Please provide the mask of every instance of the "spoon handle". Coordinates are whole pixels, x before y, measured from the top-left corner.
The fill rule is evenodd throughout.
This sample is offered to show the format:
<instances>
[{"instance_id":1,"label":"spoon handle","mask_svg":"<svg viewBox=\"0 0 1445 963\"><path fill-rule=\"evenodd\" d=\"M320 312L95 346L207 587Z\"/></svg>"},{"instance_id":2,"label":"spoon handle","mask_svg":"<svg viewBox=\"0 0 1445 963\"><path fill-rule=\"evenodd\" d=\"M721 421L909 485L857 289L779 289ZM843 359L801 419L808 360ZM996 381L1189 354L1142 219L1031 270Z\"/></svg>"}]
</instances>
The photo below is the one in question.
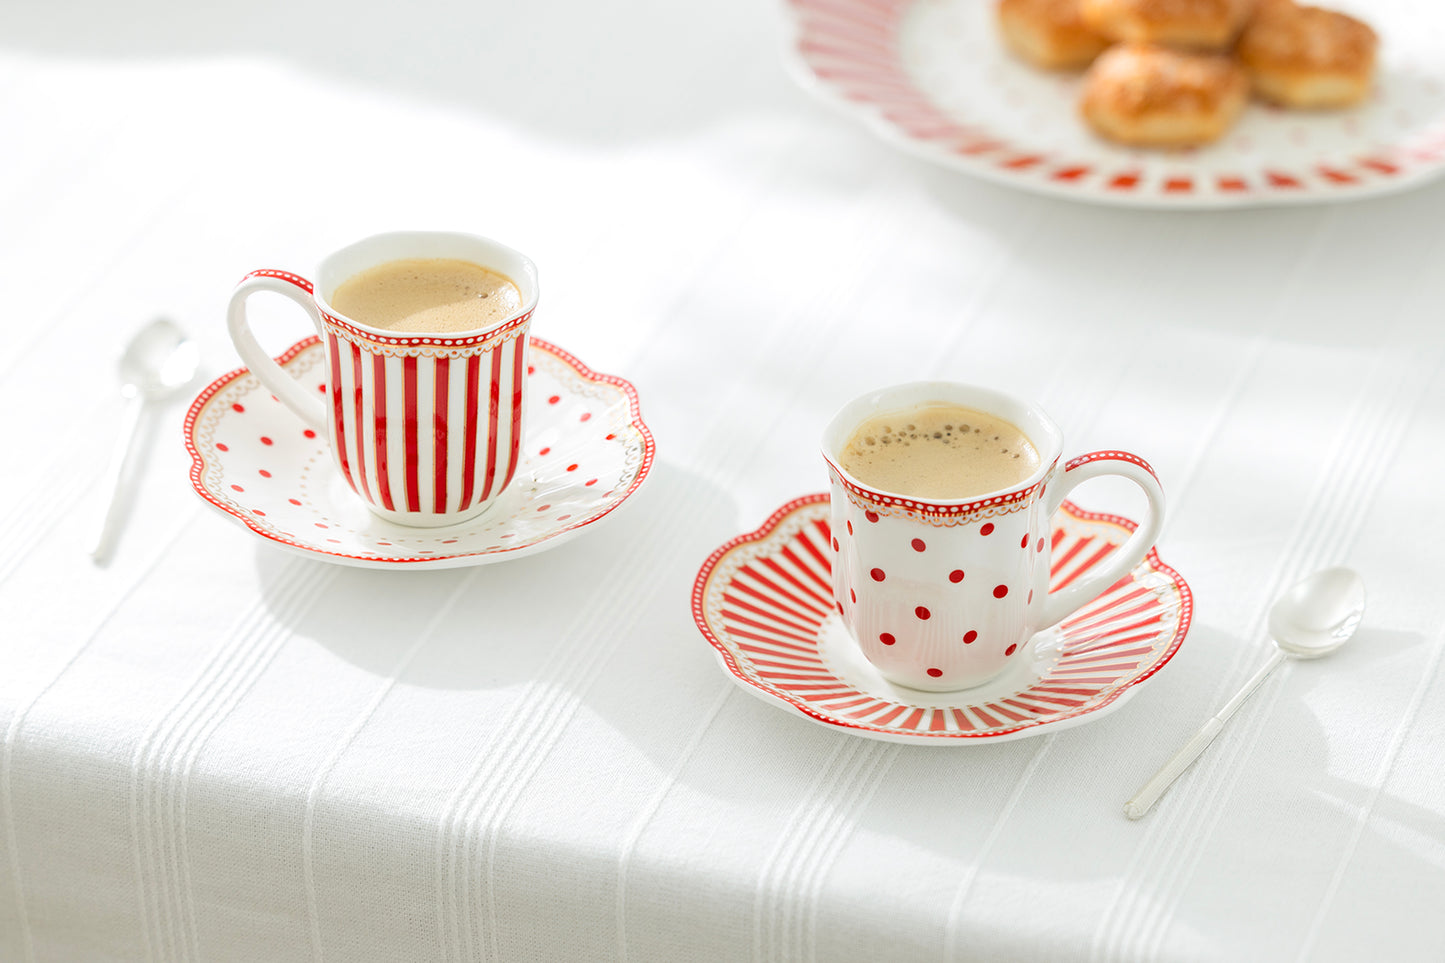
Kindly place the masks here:
<instances>
[{"instance_id":1,"label":"spoon handle","mask_svg":"<svg viewBox=\"0 0 1445 963\"><path fill-rule=\"evenodd\" d=\"M1221 710L1206 723L1124 806L1125 815L1134 821L1142 818L1172 784L1207 748L1222 729L1224 724L1282 661L1285 657L1282 651L1276 650L1274 654Z\"/></svg>"},{"instance_id":2,"label":"spoon handle","mask_svg":"<svg viewBox=\"0 0 1445 963\"><path fill-rule=\"evenodd\" d=\"M105 493L106 501L90 551L92 558L97 562L104 561L112 547L116 516L117 498L126 463L140 423L140 417L145 404L144 398L139 392L128 399L122 419L122 424L100 490Z\"/></svg>"}]
</instances>

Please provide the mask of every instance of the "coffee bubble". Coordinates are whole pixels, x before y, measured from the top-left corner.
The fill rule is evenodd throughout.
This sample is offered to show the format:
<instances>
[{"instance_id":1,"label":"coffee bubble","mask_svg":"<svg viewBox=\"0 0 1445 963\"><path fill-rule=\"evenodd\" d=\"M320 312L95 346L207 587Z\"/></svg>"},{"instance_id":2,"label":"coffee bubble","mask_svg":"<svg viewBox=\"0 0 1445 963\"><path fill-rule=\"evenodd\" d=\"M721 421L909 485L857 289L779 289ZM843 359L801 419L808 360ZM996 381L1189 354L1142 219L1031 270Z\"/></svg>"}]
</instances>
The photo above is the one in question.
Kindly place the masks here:
<instances>
[{"instance_id":1,"label":"coffee bubble","mask_svg":"<svg viewBox=\"0 0 1445 963\"><path fill-rule=\"evenodd\" d=\"M911 408L906 421L895 421L896 413L868 420L856 428L840 455L840 463L846 472L868 485L898 495L929 498L965 498L1011 487L1029 477L1039 466L1039 454L1025 434L1009 422L971 409L939 403Z\"/></svg>"}]
</instances>

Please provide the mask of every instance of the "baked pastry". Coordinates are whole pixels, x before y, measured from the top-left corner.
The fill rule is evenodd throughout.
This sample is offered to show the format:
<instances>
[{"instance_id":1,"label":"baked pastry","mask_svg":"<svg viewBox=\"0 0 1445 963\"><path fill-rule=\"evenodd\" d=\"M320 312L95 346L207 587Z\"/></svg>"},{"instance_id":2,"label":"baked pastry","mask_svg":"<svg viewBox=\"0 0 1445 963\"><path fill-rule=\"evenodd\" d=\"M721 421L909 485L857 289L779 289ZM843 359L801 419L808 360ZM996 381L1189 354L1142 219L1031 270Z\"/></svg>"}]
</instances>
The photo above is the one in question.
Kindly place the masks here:
<instances>
[{"instance_id":1,"label":"baked pastry","mask_svg":"<svg viewBox=\"0 0 1445 963\"><path fill-rule=\"evenodd\" d=\"M1258 0L1081 0L1081 13L1086 24L1112 41L1154 43L1202 49L1223 50L1230 45L1253 13Z\"/></svg>"},{"instance_id":2,"label":"baked pastry","mask_svg":"<svg viewBox=\"0 0 1445 963\"><path fill-rule=\"evenodd\" d=\"M1004 40L1017 55L1038 66L1054 69L1083 68L1108 46L1108 41L1085 24L1080 11L1081 0L998 0L997 15Z\"/></svg>"},{"instance_id":3,"label":"baked pastry","mask_svg":"<svg viewBox=\"0 0 1445 963\"><path fill-rule=\"evenodd\" d=\"M1248 100L1249 82L1243 68L1228 56L1182 51L1149 44L1123 44L1113 47L1096 59L1085 76L1080 106L1083 117L1096 132L1109 139L1133 146L1186 147L1215 141L1233 125Z\"/></svg>"},{"instance_id":4,"label":"baked pastry","mask_svg":"<svg viewBox=\"0 0 1445 963\"><path fill-rule=\"evenodd\" d=\"M1237 48L1237 56L1248 72L1257 96L1290 108L1332 108L1357 104L1369 94L1374 74L1378 41L1376 33L1366 24L1343 13L1274 0L1269 0L1245 29Z\"/></svg>"}]
</instances>

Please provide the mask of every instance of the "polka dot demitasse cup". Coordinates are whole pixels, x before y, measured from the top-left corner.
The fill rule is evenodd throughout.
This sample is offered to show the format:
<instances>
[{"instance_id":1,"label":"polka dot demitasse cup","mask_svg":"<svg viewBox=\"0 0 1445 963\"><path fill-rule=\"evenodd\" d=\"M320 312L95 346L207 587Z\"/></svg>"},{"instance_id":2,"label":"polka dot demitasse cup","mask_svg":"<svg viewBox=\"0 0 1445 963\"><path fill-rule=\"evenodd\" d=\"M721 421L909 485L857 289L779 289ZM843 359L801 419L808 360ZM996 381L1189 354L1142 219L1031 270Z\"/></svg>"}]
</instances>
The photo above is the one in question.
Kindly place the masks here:
<instances>
[{"instance_id":1,"label":"polka dot demitasse cup","mask_svg":"<svg viewBox=\"0 0 1445 963\"><path fill-rule=\"evenodd\" d=\"M524 420L528 330L538 296L537 269L527 257L497 242L474 235L436 232L395 232L366 238L327 257L317 269L315 283L287 271L259 270L247 275L232 293L228 315L229 331L239 354L256 378L301 419L308 434L315 432L327 439L340 474L372 513L391 522L418 527L440 527L476 517L494 504L518 471ZM516 286L519 305L475 329L429 333L375 327L339 312L331 303L339 285L380 265L413 260L462 261L502 276ZM256 342L247 317L246 300L260 290L279 293L297 302L310 318L324 348L326 377L319 394L304 390Z\"/></svg>"},{"instance_id":2,"label":"polka dot demitasse cup","mask_svg":"<svg viewBox=\"0 0 1445 963\"><path fill-rule=\"evenodd\" d=\"M999 675L1023 655L1035 634L1061 621L1104 592L1142 561L1159 535L1163 519L1163 491L1146 461L1124 451L1097 451L1062 462L1063 442L1060 430L1042 409L986 388L945 382L921 382L874 391L847 404L824 429L822 451L830 473L832 574L836 611L866 657L890 682L922 690L945 691L974 687ZM892 433L891 457L908 468L925 446L899 437L913 427L912 413L965 408L1020 429L1038 455L1036 466L1003 486L951 497L901 492L856 477L864 472L853 452L870 438L882 448L882 424ZM1127 542L1083 577L1050 588L1052 516L1075 485L1101 475L1120 475L1144 490L1148 514ZM976 433L974 427L950 423L937 426L940 435Z\"/></svg>"}]
</instances>

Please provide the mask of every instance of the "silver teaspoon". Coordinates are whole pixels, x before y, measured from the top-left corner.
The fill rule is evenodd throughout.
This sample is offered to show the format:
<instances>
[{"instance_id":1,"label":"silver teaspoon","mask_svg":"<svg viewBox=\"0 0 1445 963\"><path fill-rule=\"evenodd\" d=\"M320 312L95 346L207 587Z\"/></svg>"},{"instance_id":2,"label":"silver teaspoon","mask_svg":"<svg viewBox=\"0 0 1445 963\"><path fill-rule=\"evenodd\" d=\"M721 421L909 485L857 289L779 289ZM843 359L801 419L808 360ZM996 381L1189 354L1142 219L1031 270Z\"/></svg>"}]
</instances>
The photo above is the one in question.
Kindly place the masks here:
<instances>
[{"instance_id":1,"label":"silver teaspoon","mask_svg":"<svg viewBox=\"0 0 1445 963\"><path fill-rule=\"evenodd\" d=\"M90 553L97 562L104 560L111 550L116 522L117 495L129 455L146 405L184 387L193 379L199 365L199 352L197 347L173 321L162 318L151 322L136 332L127 346L120 361L121 395L127 401L121 428L100 490L106 493L106 503Z\"/></svg>"},{"instance_id":2,"label":"silver teaspoon","mask_svg":"<svg viewBox=\"0 0 1445 963\"><path fill-rule=\"evenodd\" d=\"M1350 568L1336 567L1317 572L1294 586L1271 607L1268 621L1269 631L1278 649L1271 658L1214 717L1125 804L1124 813L1131 819L1141 819L1169 787L1195 760L1213 740L1230 717L1285 658L1315 659L1333 652L1354 635L1365 610L1365 591L1362 578Z\"/></svg>"}]
</instances>

